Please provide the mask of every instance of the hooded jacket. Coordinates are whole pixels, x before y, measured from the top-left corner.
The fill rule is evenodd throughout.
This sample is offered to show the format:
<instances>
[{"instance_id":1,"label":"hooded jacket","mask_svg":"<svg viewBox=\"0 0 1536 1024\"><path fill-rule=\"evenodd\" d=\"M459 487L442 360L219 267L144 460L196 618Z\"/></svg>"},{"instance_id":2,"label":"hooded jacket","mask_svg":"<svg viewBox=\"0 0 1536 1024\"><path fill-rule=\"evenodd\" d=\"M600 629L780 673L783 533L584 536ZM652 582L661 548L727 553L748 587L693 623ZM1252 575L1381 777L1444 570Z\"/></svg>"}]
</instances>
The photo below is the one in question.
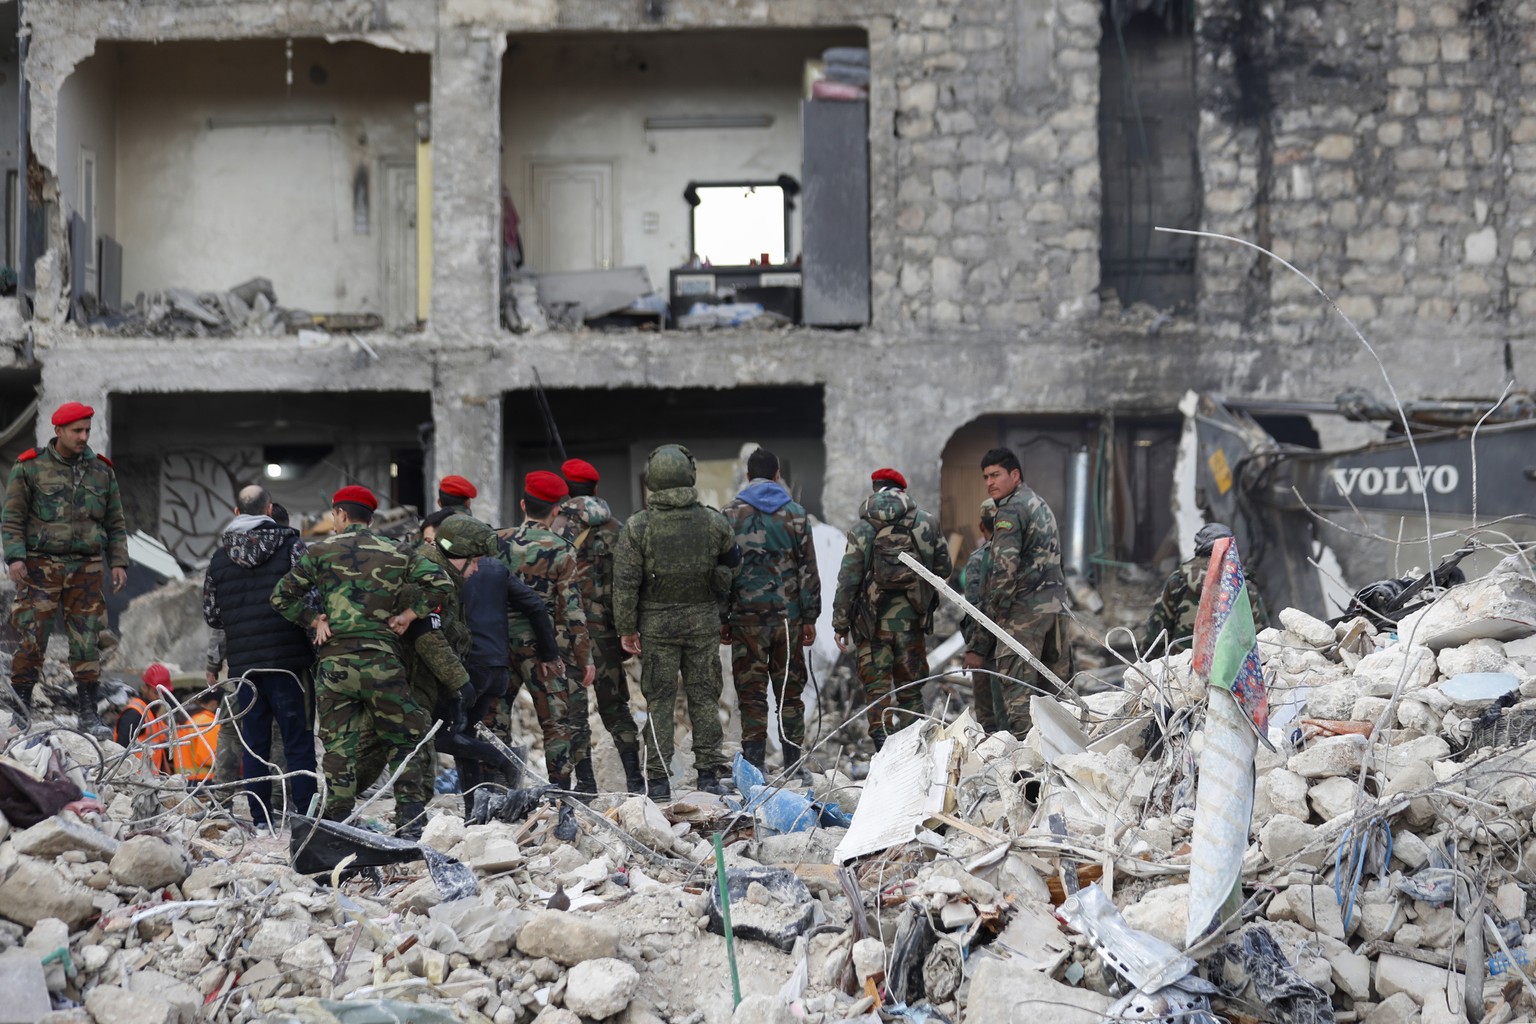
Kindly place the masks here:
<instances>
[{"instance_id":1,"label":"hooded jacket","mask_svg":"<svg viewBox=\"0 0 1536 1024\"><path fill-rule=\"evenodd\" d=\"M276 523L266 516L238 516L226 530L206 572L203 589L203 615L211 627L225 631L226 657L231 677L256 669L284 669L302 675L316 660L304 630L280 616L269 604L273 589L305 552L297 530Z\"/></svg>"},{"instance_id":2,"label":"hooded jacket","mask_svg":"<svg viewBox=\"0 0 1536 1024\"><path fill-rule=\"evenodd\" d=\"M805 509L793 500L784 485L769 479L754 479L721 511L732 524L742 555L742 564L733 582L727 617L731 625L747 626L814 625L821 612L821 586L809 522Z\"/></svg>"}]
</instances>

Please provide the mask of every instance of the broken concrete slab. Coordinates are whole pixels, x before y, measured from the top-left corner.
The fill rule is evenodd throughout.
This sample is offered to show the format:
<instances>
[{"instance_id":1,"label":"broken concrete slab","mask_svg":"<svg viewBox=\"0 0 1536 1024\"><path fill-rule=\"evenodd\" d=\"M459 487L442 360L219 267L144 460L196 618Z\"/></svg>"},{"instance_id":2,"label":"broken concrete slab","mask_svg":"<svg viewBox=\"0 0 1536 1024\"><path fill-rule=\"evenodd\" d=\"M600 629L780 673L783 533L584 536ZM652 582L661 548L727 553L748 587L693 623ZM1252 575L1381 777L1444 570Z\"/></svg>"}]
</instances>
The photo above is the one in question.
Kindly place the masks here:
<instances>
[{"instance_id":1,"label":"broken concrete slab","mask_svg":"<svg viewBox=\"0 0 1536 1024\"><path fill-rule=\"evenodd\" d=\"M110 865L114 880L121 885L152 889L182 883L190 874L190 864L183 849L154 836L143 835L133 837L124 842L113 856Z\"/></svg>"},{"instance_id":2,"label":"broken concrete slab","mask_svg":"<svg viewBox=\"0 0 1536 1024\"><path fill-rule=\"evenodd\" d=\"M567 977L565 1006L582 1017L604 1020L626 1009L639 987L639 973L625 961L613 958L597 958L583 961L572 968Z\"/></svg>"},{"instance_id":3,"label":"broken concrete slab","mask_svg":"<svg viewBox=\"0 0 1536 1024\"><path fill-rule=\"evenodd\" d=\"M33 1024L52 1009L45 972L39 958L32 952L20 950L9 950L0 955L0 1020L0 1024Z\"/></svg>"},{"instance_id":4,"label":"broken concrete slab","mask_svg":"<svg viewBox=\"0 0 1536 1024\"><path fill-rule=\"evenodd\" d=\"M120 846L117 840L89 826L55 815L13 836L11 840L17 852L45 859L55 858L69 851L83 852L92 860L108 860Z\"/></svg>"},{"instance_id":5,"label":"broken concrete slab","mask_svg":"<svg viewBox=\"0 0 1536 1024\"><path fill-rule=\"evenodd\" d=\"M85 1004L87 1009L98 1024L179 1024L180 1018L179 1011L168 1001L152 994L132 992L123 988L102 985L93 989L87 994Z\"/></svg>"},{"instance_id":6,"label":"broken concrete slab","mask_svg":"<svg viewBox=\"0 0 1536 1024\"><path fill-rule=\"evenodd\" d=\"M618 956L619 938L617 930L606 922L561 911L547 910L538 913L518 931L515 942L517 950L530 957L544 957L569 966L593 959L612 958Z\"/></svg>"},{"instance_id":7,"label":"broken concrete slab","mask_svg":"<svg viewBox=\"0 0 1536 1024\"><path fill-rule=\"evenodd\" d=\"M73 930L97 913L94 903L94 892L70 881L53 864L34 858L22 856L0 884L0 916L31 928L44 918L59 918Z\"/></svg>"},{"instance_id":8,"label":"broken concrete slab","mask_svg":"<svg viewBox=\"0 0 1536 1024\"><path fill-rule=\"evenodd\" d=\"M1043 1007L1049 1007L1050 1024L1101 1024L1114 1001L1109 997L1085 989L1070 987L1014 961L983 957L974 970L971 980L967 1019L990 1024L1039 1024Z\"/></svg>"}]
</instances>

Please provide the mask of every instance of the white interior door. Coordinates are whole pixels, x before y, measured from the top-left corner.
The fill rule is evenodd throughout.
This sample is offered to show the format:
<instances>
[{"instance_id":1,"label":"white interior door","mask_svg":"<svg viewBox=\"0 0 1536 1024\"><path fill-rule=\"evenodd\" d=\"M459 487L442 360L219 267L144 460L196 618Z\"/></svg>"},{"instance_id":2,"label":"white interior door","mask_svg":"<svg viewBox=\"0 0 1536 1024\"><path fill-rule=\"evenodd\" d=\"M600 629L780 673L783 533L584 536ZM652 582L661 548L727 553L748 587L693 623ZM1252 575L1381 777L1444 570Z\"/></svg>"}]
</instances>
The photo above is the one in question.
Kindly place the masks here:
<instances>
[{"instance_id":1,"label":"white interior door","mask_svg":"<svg viewBox=\"0 0 1536 1024\"><path fill-rule=\"evenodd\" d=\"M530 168L530 191L533 198L525 243L533 271L549 273L611 268L615 261L613 230L613 164L604 162L535 161Z\"/></svg>"}]
</instances>

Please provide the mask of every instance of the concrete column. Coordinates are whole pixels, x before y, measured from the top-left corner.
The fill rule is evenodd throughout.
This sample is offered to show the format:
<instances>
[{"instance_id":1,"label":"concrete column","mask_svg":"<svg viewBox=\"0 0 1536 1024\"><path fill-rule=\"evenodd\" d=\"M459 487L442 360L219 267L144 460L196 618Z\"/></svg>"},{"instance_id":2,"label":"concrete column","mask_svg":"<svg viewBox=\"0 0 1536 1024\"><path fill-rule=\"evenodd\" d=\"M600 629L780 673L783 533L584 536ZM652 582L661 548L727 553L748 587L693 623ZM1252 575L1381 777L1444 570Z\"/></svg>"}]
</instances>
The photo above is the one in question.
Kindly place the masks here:
<instances>
[{"instance_id":1,"label":"concrete column","mask_svg":"<svg viewBox=\"0 0 1536 1024\"><path fill-rule=\"evenodd\" d=\"M493 335L498 328L500 260L500 142L499 95L505 35L491 30L443 25L439 30L432 72L431 117L432 217L433 246L430 324L435 334L450 344Z\"/></svg>"},{"instance_id":2,"label":"concrete column","mask_svg":"<svg viewBox=\"0 0 1536 1024\"><path fill-rule=\"evenodd\" d=\"M431 395L434 429L433 463L428 483L429 503L435 502L435 484L443 476L455 473L471 481L479 492L471 507L476 517L495 526L504 525L501 507L503 452L502 399L499 392L486 396L465 394L461 388L438 386Z\"/></svg>"}]
</instances>

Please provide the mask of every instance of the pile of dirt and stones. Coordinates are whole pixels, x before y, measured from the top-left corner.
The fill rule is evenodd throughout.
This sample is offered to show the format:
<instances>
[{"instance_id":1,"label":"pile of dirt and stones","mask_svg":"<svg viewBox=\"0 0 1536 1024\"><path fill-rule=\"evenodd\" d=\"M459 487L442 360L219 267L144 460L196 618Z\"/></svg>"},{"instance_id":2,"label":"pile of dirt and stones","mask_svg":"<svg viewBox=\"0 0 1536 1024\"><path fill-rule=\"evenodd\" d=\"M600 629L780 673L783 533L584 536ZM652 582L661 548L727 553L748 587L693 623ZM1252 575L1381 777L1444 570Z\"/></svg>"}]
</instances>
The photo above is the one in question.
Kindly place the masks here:
<instances>
[{"instance_id":1,"label":"pile of dirt and stones","mask_svg":"<svg viewBox=\"0 0 1536 1024\"><path fill-rule=\"evenodd\" d=\"M1528 960L1536 928L1536 844L1527 847L1536 809L1536 578L1505 570L1452 589L1396 625L1362 618L1330 624L1288 608L1257 639L1260 692L1212 688L1209 666L1190 653L1126 665L1123 687L1036 701L1029 735L985 734L970 717L923 720L891 736L861 781L835 769L779 780L735 761L735 798L677 789L671 804L610 792L587 804L538 785L496 802L487 822L466 821L458 795L438 796L420 845L389 839L366 827L391 811L386 789L345 828L309 823L267 833L234 816L214 788L146 775L134 753L73 731L65 717L29 726L4 718L0 834L0 1020L115 1024L264 1021L716 1022L1230 1020L1290 1024L1532 1020L1536 1005Z\"/></svg>"}]
</instances>

